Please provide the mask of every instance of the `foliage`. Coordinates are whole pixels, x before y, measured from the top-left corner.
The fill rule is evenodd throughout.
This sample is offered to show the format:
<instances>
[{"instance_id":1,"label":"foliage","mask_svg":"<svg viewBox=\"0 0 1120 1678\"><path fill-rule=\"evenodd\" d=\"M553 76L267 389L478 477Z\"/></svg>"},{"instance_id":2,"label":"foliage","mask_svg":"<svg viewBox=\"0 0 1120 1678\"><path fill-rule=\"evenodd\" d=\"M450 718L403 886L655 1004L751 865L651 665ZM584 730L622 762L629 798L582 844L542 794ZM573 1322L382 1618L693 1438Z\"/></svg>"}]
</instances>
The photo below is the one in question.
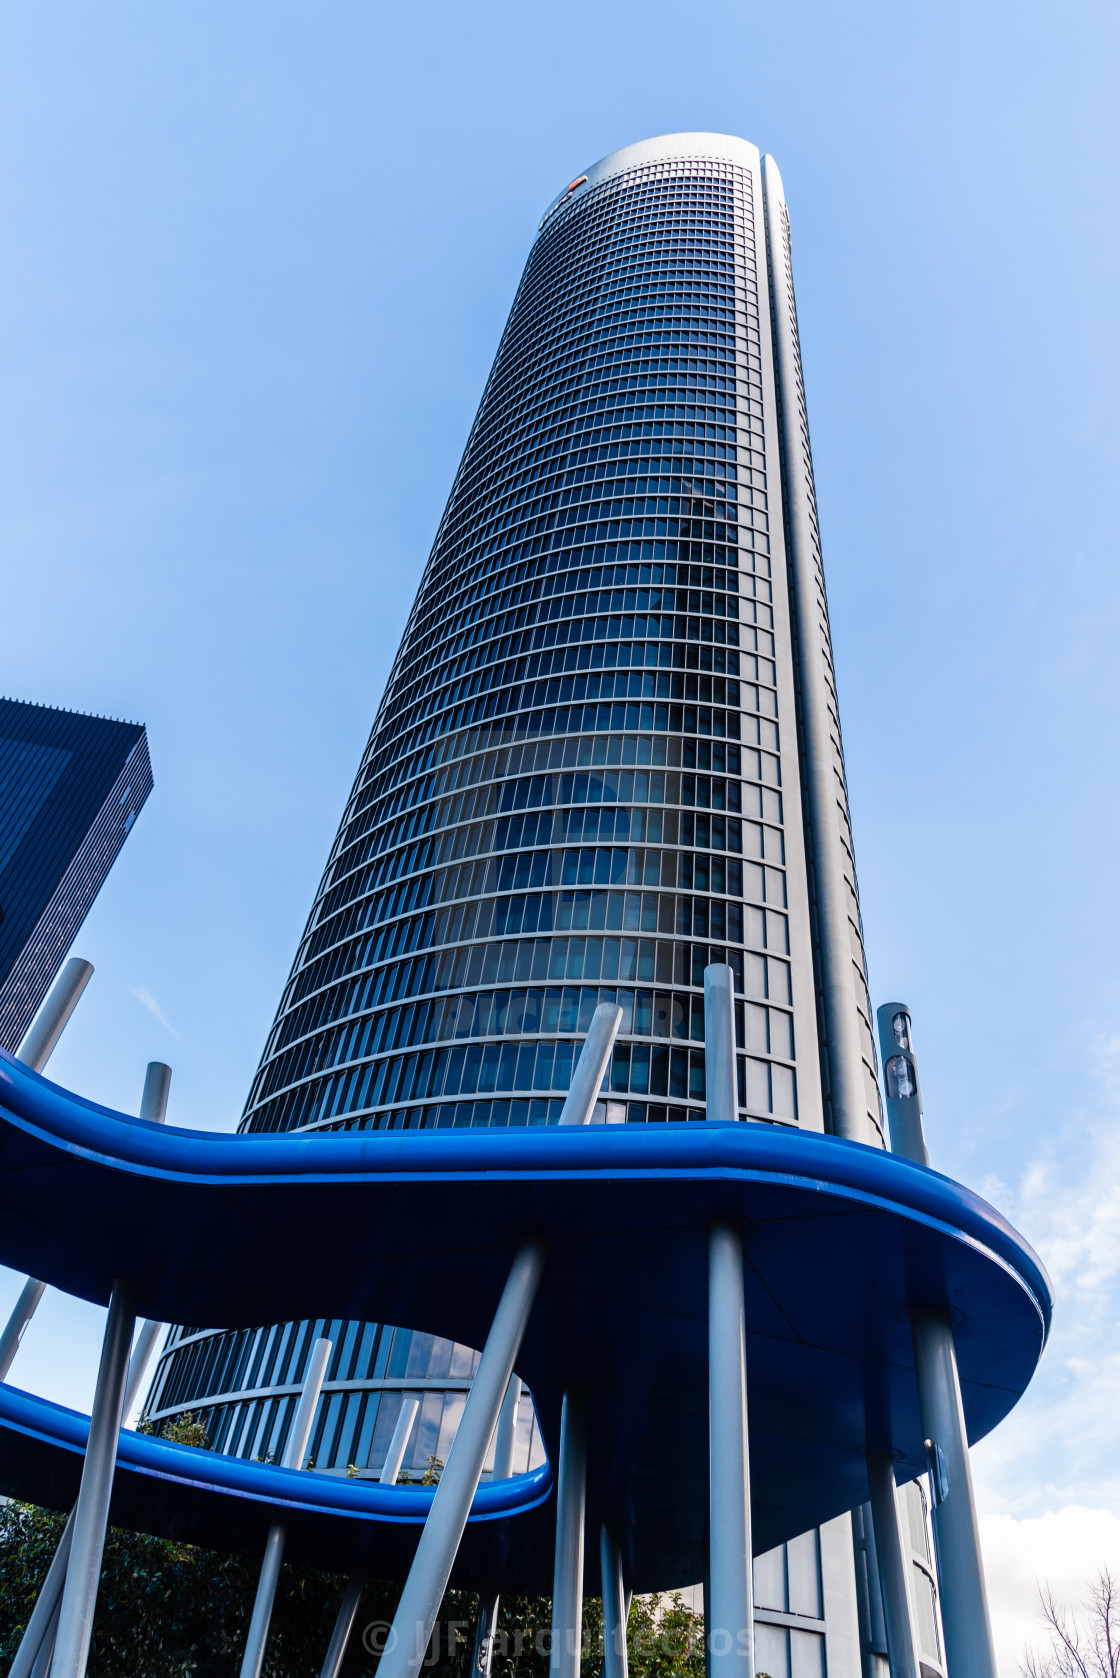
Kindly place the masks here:
<instances>
[{"instance_id":1,"label":"foliage","mask_svg":"<svg viewBox=\"0 0 1120 1678\"><path fill-rule=\"evenodd\" d=\"M1066 1604L1057 1602L1048 1585L1039 1589L1040 1617L1045 1630L1048 1645L1043 1649L1032 1649L1027 1652L1020 1669L1025 1678L1120 1678L1120 1587L1106 1566L1091 1584L1084 1604L1084 1621L1079 1624Z\"/></svg>"},{"instance_id":2,"label":"foliage","mask_svg":"<svg viewBox=\"0 0 1120 1678\"><path fill-rule=\"evenodd\" d=\"M160 1426L143 1416L137 1426L138 1432L195 1448L210 1449L208 1434L203 1424L198 1421L193 1412L188 1410L166 1421Z\"/></svg>"},{"instance_id":3,"label":"foliage","mask_svg":"<svg viewBox=\"0 0 1120 1678\"><path fill-rule=\"evenodd\" d=\"M111 1528L105 1552L89 1668L90 1678L114 1678L141 1671L146 1678L224 1678L239 1665L257 1583L259 1561ZM318 1678L345 1582L344 1576L284 1564L264 1664L265 1678ZM64 1525L63 1517L14 1501L0 1508L0 1672L8 1671ZM631 1608L627 1640L632 1678L703 1678L702 1622L677 1598L635 1598ZM495 1678L548 1678L551 1606L548 1598L502 1598L493 1667ZM451 1591L441 1604L438 1638L429 1651L424 1678L469 1678L478 1600L473 1593ZM345 1678L374 1678L379 1650L399 1599L400 1585L371 1582L365 1590L344 1667ZM602 1614L600 1601L589 1598L584 1609L583 1644L588 1673L596 1673L602 1661Z\"/></svg>"}]
</instances>

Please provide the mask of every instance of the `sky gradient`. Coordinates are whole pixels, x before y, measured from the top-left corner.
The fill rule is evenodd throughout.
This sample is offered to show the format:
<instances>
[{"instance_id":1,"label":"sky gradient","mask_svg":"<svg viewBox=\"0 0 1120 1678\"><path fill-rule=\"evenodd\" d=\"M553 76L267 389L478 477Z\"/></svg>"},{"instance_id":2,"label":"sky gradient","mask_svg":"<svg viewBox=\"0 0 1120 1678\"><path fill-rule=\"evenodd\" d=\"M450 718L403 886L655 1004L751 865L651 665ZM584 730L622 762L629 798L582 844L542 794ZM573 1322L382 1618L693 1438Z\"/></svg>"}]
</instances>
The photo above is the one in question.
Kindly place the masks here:
<instances>
[{"instance_id":1,"label":"sky gradient","mask_svg":"<svg viewBox=\"0 0 1120 1678\"><path fill-rule=\"evenodd\" d=\"M618 145L690 128L739 133L775 155L785 180L873 1002L900 997L912 1005L933 1163L993 1195L1041 1250L1059 1289L1054 1340L1033 1390L999 1434L975 1453L1005 1670L1014 1673L1037 1574L1073 1590L1100 1559L1120 1564L1120 1438L1115 1420L1120 1302L1120 872L1117 868L1120 615L1117 12L1104 4L782 5L729 4L412 5L64 5L0 6L0 521L6 694L147 723L156 787L75 947L97 971L50 1068L61 1083L135 1111L148 1059L172 1063L171 1122L222 1129L236 1125L541 211L568 179ZM100 1333L99 1314L50 1297L14 1368L17 1382L88 1407ZM0 1272L0 1309L18 1283Z\"/></svg>"}]
</instances>

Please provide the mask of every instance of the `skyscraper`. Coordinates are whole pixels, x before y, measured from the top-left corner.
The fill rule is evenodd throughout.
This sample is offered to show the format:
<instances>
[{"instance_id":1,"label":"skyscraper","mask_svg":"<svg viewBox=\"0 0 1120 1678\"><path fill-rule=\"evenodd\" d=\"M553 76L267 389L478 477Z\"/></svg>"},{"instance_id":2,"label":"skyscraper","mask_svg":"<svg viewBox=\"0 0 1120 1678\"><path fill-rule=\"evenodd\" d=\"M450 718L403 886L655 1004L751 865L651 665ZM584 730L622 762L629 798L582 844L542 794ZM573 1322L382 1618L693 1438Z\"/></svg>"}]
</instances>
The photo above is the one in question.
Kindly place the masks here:
<instances>
[{"instance_id":1,"label":"skyscraper","mask_svg":"<svg viewBox=\"0 0 1120 1678\"><path fill-rule=\"evenodd\" d=\"M883 1135L782 185L775 163L735 137L682 133L623 148L572 180L545 210L241 1124L247 1131L547 1124L557 1118L578 1044L598 1001L618 1002L625 1017L597 1117L609 1124L704 1118L703 967L726 960L736 972L740 1116L883 1144ZM201 1409L217 1448L255 1456L281 1449L311 1335L326 1331L337 1346L311 1450L319 1469L377 1473L406 1389L424 1398L410 1453L414 1468L446 1452L473 1368L472 1353L412 1331L369 1324L299 1324L217 1335L186 1328L173 1334L150 1395L152 1416ZM767 1589L821 1601L820 1540L813 1575L784 1554ZM534 1459L531 1403L524 1401L521 1466Z\"/></svg>"},{"instance_id":2,"label":"skyscraper","mask_svg":"<svg viewBox=\"0 0 1120 1678\"><path fill-rule=\"evenodd\" d=\"M30 1024L153 786L144 726L0 698L0 1047L14 1052Z\"/></svg>"}]
</instances>

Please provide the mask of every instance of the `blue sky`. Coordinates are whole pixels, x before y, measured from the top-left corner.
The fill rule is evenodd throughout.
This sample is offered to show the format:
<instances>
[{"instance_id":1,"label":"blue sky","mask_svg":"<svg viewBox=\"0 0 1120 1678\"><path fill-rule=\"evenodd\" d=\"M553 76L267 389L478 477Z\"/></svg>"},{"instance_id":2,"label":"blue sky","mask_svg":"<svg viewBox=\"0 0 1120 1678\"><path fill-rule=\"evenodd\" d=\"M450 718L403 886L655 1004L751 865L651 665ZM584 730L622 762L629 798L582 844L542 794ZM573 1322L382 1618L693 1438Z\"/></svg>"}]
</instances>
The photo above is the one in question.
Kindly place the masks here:
<instances>
[{"instance_id":1,"label":"blue sky","mask_svg":"<svg viewBox=\"0 0 1120 1678\"><path fill-rule=\"evenodd\" d=\"M62 1082L135 1111L147 1059L172 1063L174 1123L232 1128L247 1090L541 209L574 173L622 143L681 128L738 132L776 155L786 183L873 997L912 1003L934 1163L997 1194L1052 1263L1061 1295L1054 1342L1035 1388L1001 1434L975 1454L1008 1645L1029 1613L1034 1572L1120 1552L1120 1450L1114 1418L1120 1276L1120 1071L1118 673L1117 13L1103 4L727 4L411 5L63 5L0 6L0 523L5 693L148 723L157 786L76 946L98 970L50 1070ZM14 1378L78 1403L92 1391L98 1317L54 1298L21 1353Z\"/></svg>"}]
</instances>

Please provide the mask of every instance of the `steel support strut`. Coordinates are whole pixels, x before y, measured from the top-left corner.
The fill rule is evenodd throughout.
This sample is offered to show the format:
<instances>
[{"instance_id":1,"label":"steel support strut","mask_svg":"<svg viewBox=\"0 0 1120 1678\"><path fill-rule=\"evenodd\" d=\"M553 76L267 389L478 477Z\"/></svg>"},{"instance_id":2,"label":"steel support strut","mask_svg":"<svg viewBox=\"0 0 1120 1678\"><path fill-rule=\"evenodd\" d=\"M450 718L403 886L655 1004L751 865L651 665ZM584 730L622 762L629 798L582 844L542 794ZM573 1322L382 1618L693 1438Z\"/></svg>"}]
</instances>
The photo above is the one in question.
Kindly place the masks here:
<instances>
[{"instance_id":1,"label":"steel support strut","mask_svg":"<svg viewBox=\"0 0 1120 1678\"><path fill-rule=\"evenodd\" d=\"M470 1510L546 1262L548 1245L542 1237L529 1237L517 1250L441 1477L397 1609L378 1670L380 1678L415 1678L421 1667Z\"/></svg>"},{"instance_id":2,"label":"steel support strut","mask_svg":"<svg viewBox=\"0 0 1120 1678\"><path fill-rule=\"evenodd\" d=\"M924 1307L911 1310L910 1318L922 1428L927 1442L933 1510L932 1515L948 1678L996 1678L996 1666L952 1327L948 1312L942 1308Z\"/></svg>"},{"instance_id":3,"label":"steel support strut","mask_svg":"<svg viewBox=\"0 0 1120 1678\"><path fill-rule=\"evenodd\" d=\"M754 1678L752 1572L745 1338L745 1311L742 1238L737 1226L714 1224L709 1233L710 1597L711 1621L707 1633L712 1678Z\"/></svg>"},{"instance_id":4,"label":"steel support strut","mask_svg":"<svg viewBox=\"0 0 1120 1678\"><path fill-rule=\"evenodd\" d=\"M879 1584L884 1614L891 1678L920 1678L910 1603L907 1575L911 1564L906 1554L898 1508L893 1456L888 1451L868 1449L866 1457Z\"/></svg>"},{"instance_id":5,"label":"steel support strut","mask_svg":"<svg viewBox=\"0 0 1120 1678\"><path fill-rule=\"evenodd\" d=\"M135 1321L135 1285L120 1278L114 1282L106 1324L78 1500L74 1510L71 1546L62 1598L52 1670L57 1678L84 1678L93 1623L119 1437L130 1348Z\"/></svg>"},{"instance_id":6,"label":"steel support strut","mask_svg":"<svg viewBox=\"0 0 1120 1678\"><path fill-rule=\"evenodd\" d=\"M570 1388L563 1393L558 1481L550 1660L550 1678L579 1678L581 1658L587 1455L587 1399L583 1390Z\"/></svg>"}]
</instances>

